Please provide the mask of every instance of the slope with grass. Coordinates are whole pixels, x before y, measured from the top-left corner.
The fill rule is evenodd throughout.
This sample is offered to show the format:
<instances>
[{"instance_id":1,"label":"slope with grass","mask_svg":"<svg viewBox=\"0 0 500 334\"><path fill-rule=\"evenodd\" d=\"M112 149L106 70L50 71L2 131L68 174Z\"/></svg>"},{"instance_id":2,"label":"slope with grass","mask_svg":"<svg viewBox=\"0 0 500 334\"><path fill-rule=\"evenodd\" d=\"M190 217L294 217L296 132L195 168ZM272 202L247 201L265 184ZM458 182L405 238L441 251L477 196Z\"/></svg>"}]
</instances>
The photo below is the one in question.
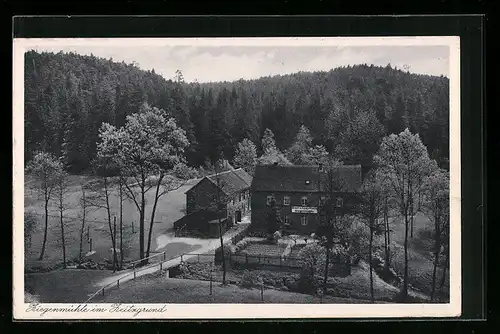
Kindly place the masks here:
<instances>
[{"instance_id":1,"label":"slope with grass","mask_svg":"<svg viewBox=\"0 0 500 334\"><path fill-rule=\"evenodd\" d=\"M409 237L408 241L408 261L409 283L415 289L427 295L430 295L432 287L433 256L432 251L433 244L432 235L433 226L431 221L426 217L420 213L415 216L414 225L413 238ZM392 241L391 249L392 253L392 259L391 264L395 271L401 276L403 276L404 270L404 243L405 227L400 218L394 218L391 222L391 227L394 231L391 235ZM449 275L447 275L443 289L445 299L449 297ZM437 282L442 274L442 269L438 268L437 273Z\"/></svg>"},{"instance_id":2,"label":"slope with grass","mask_svg":"<svg viewBox=\"0 0 500 334\"><path fill-rule=\"evenodd\" d=\"M99 296L93 301L97 303L296 303L300 304L309 303L320 303L320 297L270 289L264 289L264 299L262 302L260 289L249 289L241 288L235 285L222 286L218 283L214 283L212 287L212 295L210 295L210 282L204 281L167 278L157 275L138 278L122 288L112 290L105 296ZM344 298L335 298L327 296L323 298L323 303L341 303L345 304L360 303L365 303L366 301Z\"/></svg>"},{"instance_id":3,"label":"slope with grass","mask_svg":"<svg viewBox=\"0 0 500 334\"><path fill-rule=\"evenodd\" d=\"M57 270L45 273L25 274L25 291L27 291L26 298L33 298L42 303L81 303L87 300L88 296L97 290L96 284L101 280L110 275L112 275L112 271L106 270L88 270L69 269L65 270Z\"/></svg>"}]
</instances>

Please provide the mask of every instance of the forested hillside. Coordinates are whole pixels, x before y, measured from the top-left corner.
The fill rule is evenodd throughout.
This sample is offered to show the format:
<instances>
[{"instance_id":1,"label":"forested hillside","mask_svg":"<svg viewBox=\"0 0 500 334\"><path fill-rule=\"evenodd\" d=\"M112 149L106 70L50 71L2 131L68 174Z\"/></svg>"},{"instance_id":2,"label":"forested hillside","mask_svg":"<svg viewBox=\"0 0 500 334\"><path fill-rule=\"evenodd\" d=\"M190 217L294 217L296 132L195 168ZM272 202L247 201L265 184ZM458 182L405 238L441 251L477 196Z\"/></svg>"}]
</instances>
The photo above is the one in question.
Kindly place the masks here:
<instances>
[{"instance_id":1,"label":"forested hillside","mask_svg":"<svg viewBox=\"0 0 500 334\"><path fill-rule=\"evenodd\" d=\"M266 128L272 129L278 149L285 150L291 146L300 127L304 125L310 130L314 144L323 145L345 162L370 164L372 151L362 145L376 143L387 133L399 133L407 127L414 133L419 133L429 152L443 167L447 167L449 136L449 78L411 74L394 68L363 65L333 69L327 72L301 72L289 75L231 82L203 84L184 83L180 71L174 81L165 79L153 71L143 71L133 64L118 63L107 59L70 53L39 53L30 50L25 56L25 159L29 160L36 150L46 150L64 158L69 170L74 173L84 172L95 155L99 127L103 121L118 126L125 124L126 116L138 112L143 101L170 112L187 134L190 145L186 156L191 165L202 165L213 153L214 147L223 141L225 158L232 161L238 143L247 138L256 143L259 154L262 149L260 140ZM353 146L360 152L353 155Z\"/></svg>"}]
</instances>

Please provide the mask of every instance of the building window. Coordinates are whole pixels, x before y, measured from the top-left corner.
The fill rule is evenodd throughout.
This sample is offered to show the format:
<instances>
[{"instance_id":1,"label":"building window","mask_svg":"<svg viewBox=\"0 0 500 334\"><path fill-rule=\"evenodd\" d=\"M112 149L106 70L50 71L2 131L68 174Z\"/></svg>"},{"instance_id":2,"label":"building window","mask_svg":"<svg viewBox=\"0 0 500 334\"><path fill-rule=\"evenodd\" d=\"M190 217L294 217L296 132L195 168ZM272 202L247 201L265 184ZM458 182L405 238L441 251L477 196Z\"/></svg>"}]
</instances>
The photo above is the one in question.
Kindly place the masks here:
<instances>
[{"instance_id":1,"label":"building window","mask_svg":"<svg viewBox=\"0 0 500 334\"><path fill-rule=\"evenodd\" d=\"M290 205L290 196L284 196L283 201L283 205L288 206Z\"/></svg>"},{"instance_id":2,"label":"building window","mask_svg":"<svg viewBox=\"0 0 500 334\"><path fill-rule=\"evenodd\" d=\"M284 217L284 221L285 225L290 225L290 218L288 214L285 214Z\"/></svg>"},{"instance_id":3,"label":"building window","mask_svg":"<svg viewBox=\"0 0 500 334\"><path fill-rule=\"evenodd\" d=\"M319 164L319 172L323 172L324 170L323 165L321 164Z\"/></svg>"},{"instance_id":4,"label":"building window","mask_svg":"<svg viewBox=\"0 0 500 334\"><path fill-rule=\"evenodd\" d=\"M308 222L307 215L302 215L301 220L301 224L302 226L306 226Z\"/></svg>"},{"instance_id":5,"label":"building window","mask_svg":"<svg viewBox=\"0 0 500 334\"><path fill-rule=\"evenodd\" d=\"M305 196L301 198L301 205L303 206L307 206L308 204L307 197Z\"/></svg>"},{"instance_id":6,"label":"building window","mask_svg":"<svg viewBox=\"0 0 500 334\"><path fill-rule=\"evenodd\" d=\"M274 199L274 195L268 195L267 198L267 204L269 207Z\"/></svg>"},{"instance_id":7,"label":"building window","mask_svg":"<svg viewBox=\"0 0 500 334\"><path fill-rule=\"evenodd\" d=\"M326 197L324 196L320 196L319 203L320 207L321 206L325 205L326 199Z\"/></svg>"},{"instance_id":8,"label":"building window","mask_svg":"<svg viewBox=\"0 0 500 334\"><path fill-rule=\"evenodd\" d=\"M338 197L336 200L336 206L339 207L343 207L343 199L342 197Z\"/></svg>"}]
</instances>

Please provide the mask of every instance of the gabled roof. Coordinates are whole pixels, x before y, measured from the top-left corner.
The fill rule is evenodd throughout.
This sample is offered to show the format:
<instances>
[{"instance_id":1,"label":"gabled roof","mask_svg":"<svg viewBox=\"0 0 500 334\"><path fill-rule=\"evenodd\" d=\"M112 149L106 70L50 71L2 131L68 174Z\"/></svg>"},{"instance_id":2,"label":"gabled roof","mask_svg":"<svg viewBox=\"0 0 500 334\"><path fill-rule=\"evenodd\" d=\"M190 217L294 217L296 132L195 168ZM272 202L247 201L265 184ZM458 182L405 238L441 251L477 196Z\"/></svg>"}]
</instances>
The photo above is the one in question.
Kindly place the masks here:
<instances>
[{"instance_id":1,"label":"gabled roof","mask_svg":"<svg viewBox=\"0 0 500 334\"><path fill-rule=\"evenodd\" d=\"M238 169L225 171L218 174L221 191L228 195L250 188L252 181L252 177L241 168ZM216 173L211 175L207 176L203 179L207 179L215 185L217 185L217 177ZM189 192L195 188L199 183L203 181L202 178L197 184L190 188L187 192Z\"/></svg>"},{"instance_id":2,"label":"gabled roof","mask_svg":"<svg viewBox=\"0 0 500 334\"><path fill-rule=\"evenodd\" d=\"M332 167L332 179L327 172L327 166L321 173L318 166L305 166L289 165L285 166L273 165L257 165L252 183L252 191L265 191L304 192L326 192L330 189L329 184L330 179L334 182L338 191L352 192L357 190L361 187L362 179L361 165L345 165L336 167Z\"/></svg>"}]
</instances>

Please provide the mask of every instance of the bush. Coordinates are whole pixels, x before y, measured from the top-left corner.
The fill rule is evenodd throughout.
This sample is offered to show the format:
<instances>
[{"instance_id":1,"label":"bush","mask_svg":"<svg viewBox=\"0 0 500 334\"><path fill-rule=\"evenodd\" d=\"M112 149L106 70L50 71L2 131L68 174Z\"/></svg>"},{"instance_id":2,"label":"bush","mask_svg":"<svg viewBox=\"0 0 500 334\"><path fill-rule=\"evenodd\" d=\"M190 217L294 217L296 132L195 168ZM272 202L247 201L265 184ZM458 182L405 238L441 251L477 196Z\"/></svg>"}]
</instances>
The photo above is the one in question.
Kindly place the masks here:
<instances>
[{"instance_id":1,"label":"bush","mask_svg":"<svg viewBox=\"0 0 500 334\"><path fill-rule=\"evenodd\" d=\"M239 285L244 288L250 288L258 285L259 283L259 277L252 272L247 270L245 270L240 281Z\"/></svg>"},{"instance_id":2,"label":"bush","mask_svg":"<svg viewBox=\"0 0 500 334\"><path fill-rule=\"evenodd\" d=\"M263 238L267 238L268 235L267 232L260 230L251 230L253 231L249 231L247 235L250 237L256 237Z\"/></svg>"},{"instance_id":3,"label":"bush","mask_svg":"<svg viewBox=\"0 0 500 334\"><path fill-rule=\"evenodd\" d=\"M277 232L274 232L273 237L273 241L277 244L279 240L282 236L282 235L279 231L275 231Z\"/></svg>"},{"instance_id":4,"label":"bush","mask_svg":"<svg viewBox=\"0 0 500 334\"><path fill-rule=\"evenodd\" d=\"M178 164L173 168L174 175L182 179L186 180L198 178L200 177L200 171L199 171L184 164Z\"/></svg>"},{"instance_id":5,"label":"bush","mask_svg":"<svg viewBox=\"0 0 500 334\"><path fill-rule=\"evenodd\" d=\"M237 243L234 248L234 252L237 253L246 248L251 242L251 240L246 238L244 238Z\"/></svg>"}]
</instances>

